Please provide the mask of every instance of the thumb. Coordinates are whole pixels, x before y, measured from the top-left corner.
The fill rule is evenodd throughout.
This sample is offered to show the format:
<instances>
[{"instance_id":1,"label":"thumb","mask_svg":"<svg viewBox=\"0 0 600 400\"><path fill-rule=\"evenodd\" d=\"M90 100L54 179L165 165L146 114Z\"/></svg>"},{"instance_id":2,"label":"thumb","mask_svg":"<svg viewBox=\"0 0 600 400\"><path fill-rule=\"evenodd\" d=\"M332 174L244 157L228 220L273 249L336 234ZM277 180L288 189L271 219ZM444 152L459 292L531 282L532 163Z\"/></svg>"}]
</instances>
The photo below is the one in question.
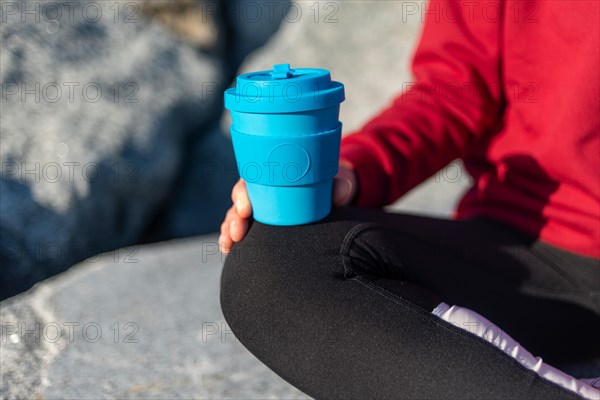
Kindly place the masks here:
<instances>
[{"instance_id":1,"label":"thumb","mask_svg":"<svg viewBox=\"0 0 600 400\"><path fill-rule=\"evenodd\" d=\"M350 201L353 188L353 184L349 179L338 176L334 178L333 185L333 204L337 206L342 206L348 204Z\"/></svg>"}]
</instances>

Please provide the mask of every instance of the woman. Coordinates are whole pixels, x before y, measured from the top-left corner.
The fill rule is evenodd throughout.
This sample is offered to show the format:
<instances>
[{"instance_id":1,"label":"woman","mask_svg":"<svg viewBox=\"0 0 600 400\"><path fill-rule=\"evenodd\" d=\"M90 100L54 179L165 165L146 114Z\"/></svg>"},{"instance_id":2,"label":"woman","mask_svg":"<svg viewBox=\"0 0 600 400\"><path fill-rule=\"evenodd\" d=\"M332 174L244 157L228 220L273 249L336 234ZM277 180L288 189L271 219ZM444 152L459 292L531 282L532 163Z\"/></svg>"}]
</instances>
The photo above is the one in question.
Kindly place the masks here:
<instances>
[{"instance_id":1,"label":"woman","mask_svg":"<svg viewBox=\"0 0 600 400\"><path fill-rule=\"evenodd\" d=\"M228 323L245 346L284 379L315 398L510 398L515 399L600 398L592 380L576 379L564 373L575 365L600 359L600 129L599 2L530 1L456 2L444 0L428 3L427 21L412 64L416 83L358 132L342 141L340 171L334 185L334 204L340 207L322 222L303 226L278 227L249 222L251 206L242 180L232 190L234 203L222 225L220 242L228 255L223 272L221 302ZM460 202L453 221L386 213L373 208L391 203L456 158L461 158L475 183Z\"/></svg>"}]
</instances>

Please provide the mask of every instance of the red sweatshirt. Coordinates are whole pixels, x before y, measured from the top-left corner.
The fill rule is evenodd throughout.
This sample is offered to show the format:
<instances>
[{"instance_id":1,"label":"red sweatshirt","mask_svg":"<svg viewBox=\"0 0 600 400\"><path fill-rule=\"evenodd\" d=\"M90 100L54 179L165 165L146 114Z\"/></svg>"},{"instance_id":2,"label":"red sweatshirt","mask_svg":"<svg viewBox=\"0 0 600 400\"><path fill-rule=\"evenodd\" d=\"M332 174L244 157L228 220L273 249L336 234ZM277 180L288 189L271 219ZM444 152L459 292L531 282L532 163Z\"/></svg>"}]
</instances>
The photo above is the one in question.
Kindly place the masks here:
<instances>
[{"instance_id":1,"label":"red sweatshirt","mask_svg":"<svg viewBox=\"0 0 600 400\"><path fill-rule=\"evenodd\" d=\"M386 109L368 123L357 134L344 137L340 157L354 165L359 181L359 191L356 203L363 206L381 206L392 202L456 158L461 158L475 183L461 201L455 215L459 219L480 216L492 217L533 235L548 243L575 253L600 258L600 4L599 0L583 1L546 0L536 1L460 1L443 0L428 2L424 30L413 60L414 83Z\"/></svg>"}]
</instances>

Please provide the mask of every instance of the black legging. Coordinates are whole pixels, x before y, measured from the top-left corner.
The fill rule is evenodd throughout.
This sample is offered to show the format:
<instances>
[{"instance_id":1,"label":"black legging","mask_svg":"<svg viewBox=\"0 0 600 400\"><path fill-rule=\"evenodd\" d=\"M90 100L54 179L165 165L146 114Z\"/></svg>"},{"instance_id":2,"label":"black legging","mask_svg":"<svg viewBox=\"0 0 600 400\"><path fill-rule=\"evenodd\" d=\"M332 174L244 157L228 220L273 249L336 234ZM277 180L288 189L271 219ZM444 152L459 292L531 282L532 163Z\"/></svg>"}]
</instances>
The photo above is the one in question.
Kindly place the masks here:
<instances>
[{"instance_id":1,"label":"black legging","mask_svg":"<svg viewBox=\"0 0 600 400\"><path fill-rule=\"evenodd\" d=\"M560 367L600 357L600 261L568 253L542 243L490 219L452 221L360 209L339 209L322 222L303 226L275 227L254 222L244 240L235 246L225 262L221 285L221 305L227 321L238 338L253 354L288 382L315 398L486 399L490 398L531 399L578 398L575 394L541 378L489 343L440 319L430 312L441 302L470 308L492 321L532 353L553 366Z\"/></svg>"}]
</instances>

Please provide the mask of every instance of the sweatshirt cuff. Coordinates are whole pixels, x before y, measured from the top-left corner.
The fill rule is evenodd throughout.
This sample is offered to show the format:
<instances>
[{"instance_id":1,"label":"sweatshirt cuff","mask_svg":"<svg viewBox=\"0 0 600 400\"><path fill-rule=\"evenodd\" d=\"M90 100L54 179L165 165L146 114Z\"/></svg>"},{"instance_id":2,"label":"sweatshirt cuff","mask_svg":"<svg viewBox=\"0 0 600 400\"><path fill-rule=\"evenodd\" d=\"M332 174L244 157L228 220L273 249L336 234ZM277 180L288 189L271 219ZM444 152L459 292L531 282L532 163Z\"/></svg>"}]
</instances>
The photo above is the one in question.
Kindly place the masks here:
<instances>
[{"instance_id":1,"label":"sweatshirt cuff","mask_svg":"<svg viewBox=\"0 0 600 400\"><path fill-rule=\"evenodd\" d=\"M386 199L385 193L386 183L386 176L379 164L377 157L361 145L352 143L345 143L342 141L340 152L340 160L348 163L353 167L358 183L358 188L357 193L351 204L363 207L381 207L385 205Z\"/></svg>"}]
</instances>

